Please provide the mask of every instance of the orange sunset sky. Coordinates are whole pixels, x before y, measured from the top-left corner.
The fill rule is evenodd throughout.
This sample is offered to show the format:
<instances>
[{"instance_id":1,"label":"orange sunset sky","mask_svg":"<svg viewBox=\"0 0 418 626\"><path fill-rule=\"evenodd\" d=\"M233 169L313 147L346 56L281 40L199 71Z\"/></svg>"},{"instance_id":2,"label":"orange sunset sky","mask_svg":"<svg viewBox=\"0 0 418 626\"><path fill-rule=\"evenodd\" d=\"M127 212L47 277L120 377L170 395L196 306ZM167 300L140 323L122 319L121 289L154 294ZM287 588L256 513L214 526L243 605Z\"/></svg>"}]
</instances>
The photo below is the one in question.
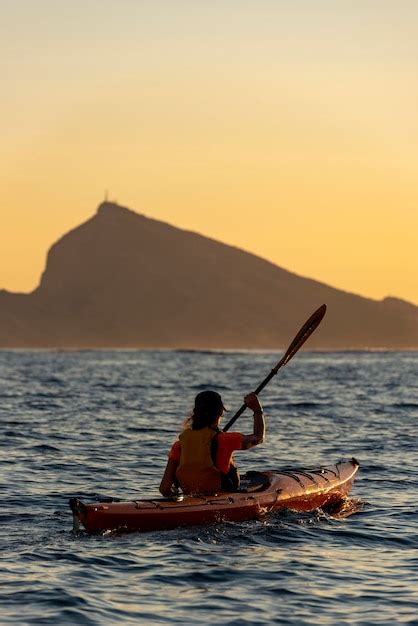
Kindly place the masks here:
<instances>
[{"instance_id":1,"label":"orange sunset sky","mask_svg":"<svg viewBox=\"0 0 418 626\"><path fill-rule=\"evenodd\" d=\"M148 0L3 0L0 7L2 71L0 173L1 187L0 288L25 292L35 288L45 265L47 248L63 234L90 217L108 189L109 198L148 216L242 247L294 272L373 298L394 295L418 303L418 2L385 0Z\"/></svg>"}]
</instances>

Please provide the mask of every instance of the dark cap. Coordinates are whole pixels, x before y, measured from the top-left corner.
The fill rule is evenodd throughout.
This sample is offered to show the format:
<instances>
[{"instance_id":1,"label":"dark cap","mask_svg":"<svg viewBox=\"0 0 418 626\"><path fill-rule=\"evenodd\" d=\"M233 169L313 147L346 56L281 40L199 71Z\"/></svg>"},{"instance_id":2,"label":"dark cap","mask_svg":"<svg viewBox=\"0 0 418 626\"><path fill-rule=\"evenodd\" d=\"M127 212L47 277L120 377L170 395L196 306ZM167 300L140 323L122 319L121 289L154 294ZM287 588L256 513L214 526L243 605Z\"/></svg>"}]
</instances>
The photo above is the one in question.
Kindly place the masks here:
<instances>
[{"instance_id":1,"label":"dark cap","mask_svg":"<svg viewBox=\"0 0 418 626\"><path fill-rule=\"evenodd\" d=\"M210 390L206 390L201 392L196 396L195 401L195 409L206 409L211 411L220 413L227 410L224 406L220 394L214 391Z\"/></svg>"}]
</instances>

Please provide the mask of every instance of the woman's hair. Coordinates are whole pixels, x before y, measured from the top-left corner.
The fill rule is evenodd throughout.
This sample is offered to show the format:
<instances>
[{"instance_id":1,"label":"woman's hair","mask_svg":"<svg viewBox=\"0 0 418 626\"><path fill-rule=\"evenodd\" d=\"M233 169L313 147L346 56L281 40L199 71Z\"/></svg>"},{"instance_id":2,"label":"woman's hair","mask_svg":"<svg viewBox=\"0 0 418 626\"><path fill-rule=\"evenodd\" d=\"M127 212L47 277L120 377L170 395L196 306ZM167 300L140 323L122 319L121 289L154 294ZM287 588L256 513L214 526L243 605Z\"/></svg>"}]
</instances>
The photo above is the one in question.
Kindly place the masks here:
<instances>
[{"instance_id":1,"label":"woman's hair","mask_svg":"<svg viewBox=\"0 0 418 626\"><path fill-rule=\"evenodd\" d=\"M198 393L196 397L193 412L186 424L194 430L199 430L203 428L211 426L222 413L225 409L220 394L214 391L209 390Z\"/></svg>"}]
</instances>

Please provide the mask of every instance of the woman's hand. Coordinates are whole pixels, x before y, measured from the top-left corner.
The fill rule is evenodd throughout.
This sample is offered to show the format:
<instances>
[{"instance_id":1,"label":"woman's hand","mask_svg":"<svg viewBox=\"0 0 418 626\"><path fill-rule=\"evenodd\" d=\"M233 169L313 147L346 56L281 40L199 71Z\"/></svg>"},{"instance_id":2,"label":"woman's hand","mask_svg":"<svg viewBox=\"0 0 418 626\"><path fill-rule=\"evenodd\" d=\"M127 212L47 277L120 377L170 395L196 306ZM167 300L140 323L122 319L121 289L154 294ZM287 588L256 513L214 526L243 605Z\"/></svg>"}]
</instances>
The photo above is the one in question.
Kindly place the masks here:
<instances>
[{"instance_id":1,"label":"woman's hand","mask_svg":"<svg viewBox=\"0 0 418 626\"><path fill-rule=\"evenodd\" d=\"M254 393L250 393L244 397L244 401L247 406L255 413L258 412L262 412L262 406L256 394Z\"/></svg>"}]
</instances>

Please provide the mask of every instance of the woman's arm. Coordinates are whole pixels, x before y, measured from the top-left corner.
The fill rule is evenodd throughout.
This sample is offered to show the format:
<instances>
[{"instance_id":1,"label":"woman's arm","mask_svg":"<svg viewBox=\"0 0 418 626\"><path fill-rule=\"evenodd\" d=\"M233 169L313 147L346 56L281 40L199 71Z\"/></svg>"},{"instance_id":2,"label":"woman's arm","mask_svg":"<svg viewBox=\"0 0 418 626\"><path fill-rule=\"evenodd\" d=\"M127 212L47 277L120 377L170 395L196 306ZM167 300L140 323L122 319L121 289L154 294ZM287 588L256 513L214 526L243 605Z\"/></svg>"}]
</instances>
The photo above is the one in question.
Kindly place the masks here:
<instances>
[{"instance_id":1,"label":"woman's arm","mask_svg":"<svg viewBox=\"0 0 418 626\"><path fill-rule=\"evenodd\" d=\"M250 392L244 399L245 403L254 413L253 433L250 435L243 435L242 449L247 449L256 446L263 442L265 434L265 423L263 410L260 402L256 394Z\"/></svg>"},{"instance_id":2,"label":"woman's arm","mask_svg":"<svg viewBox=\"0 0 418 626\"><path fill-rule=\"evenodd\" d=\"M166 497L170 497L173 493L173 485L175 484L176 476L176 470L178 466L178 461L169 458L167 462L166 468L160 485L159 490L162 495Z\"/></svg>"}]
</instances>

